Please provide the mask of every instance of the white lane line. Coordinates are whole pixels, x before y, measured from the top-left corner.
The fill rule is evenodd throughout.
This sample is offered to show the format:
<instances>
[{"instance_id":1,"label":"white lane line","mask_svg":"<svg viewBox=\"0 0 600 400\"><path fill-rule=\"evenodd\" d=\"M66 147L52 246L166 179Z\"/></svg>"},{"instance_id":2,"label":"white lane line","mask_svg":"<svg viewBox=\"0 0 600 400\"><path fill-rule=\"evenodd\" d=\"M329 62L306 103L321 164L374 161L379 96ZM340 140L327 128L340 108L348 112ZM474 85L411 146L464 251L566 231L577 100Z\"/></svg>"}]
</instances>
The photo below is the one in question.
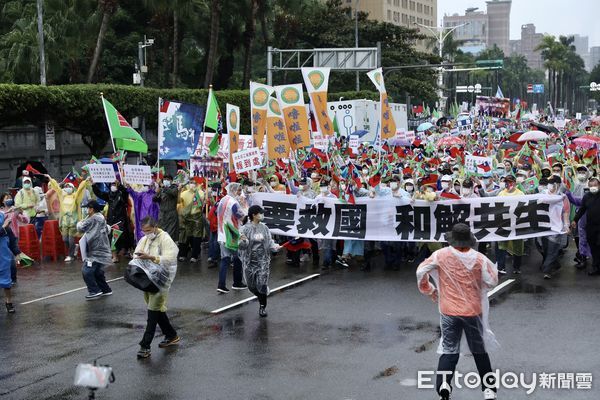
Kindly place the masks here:
<instances>
[{"instance_id":1,"label":"white lane line","mask_svg":"<svg viewBox=\"0 0 600 400\"><path fill-rule=\"evenodd\" d=\"M488 292L488 298L491 298L493 295L509 285L517 281L514 279L508 279Z\"/></svg>"},{"instance_id":2,"label":"white lane line","mask_svg":"<svg viewBox=\"0 0 600 400\"><path fill-rule=\"evenodd\" d=\"M312 274L296 281L289 283L273 289L270 292L270 296L274 293L285 289L289 287L294 286L317 277L321 274ZM232 308L234 308L249 302L257 298L256 296L252 296L229 305L212 311L211 310L211 314L217 314Z\"/></svg>"},{"instance_id":3,"label":"white lane line","mask_svg":"<svg viewBox=\"0 0 600 400\"><path fill-rule=\"evenodd\" d=\"M78 288L51 295L36 299L21 303L19 304L22 305L26 305L37 302L53 298L72 293L78 291L83 290L88 288L86 287L80 287ZM106 281L108 282L113 282L124 279L124 277L120 277L112 279Z\"/></svg>"}]
</instances>

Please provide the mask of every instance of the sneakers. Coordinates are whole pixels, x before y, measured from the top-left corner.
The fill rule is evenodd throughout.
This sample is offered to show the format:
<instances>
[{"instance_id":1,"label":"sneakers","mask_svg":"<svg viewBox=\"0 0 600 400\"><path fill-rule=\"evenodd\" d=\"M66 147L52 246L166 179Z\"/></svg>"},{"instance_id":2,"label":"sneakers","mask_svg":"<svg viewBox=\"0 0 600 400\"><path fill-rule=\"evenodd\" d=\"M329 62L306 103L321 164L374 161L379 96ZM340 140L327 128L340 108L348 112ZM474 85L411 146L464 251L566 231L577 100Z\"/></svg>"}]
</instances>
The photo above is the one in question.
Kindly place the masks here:
<instances>
[{"instance_id":1,"label":"sneakers","mask_svg":"<svg viewBox=\"0 0 600 400\"><path fill-rule=\"evenodd\" d=\"M108 292L102 292L102 294L100 295L105 296L109 296L113 294L112 290Z\"/></svg>"},{"instance_id":2,"label":"sneakers","mask_svg":"<svg viewBox=\"0 0 600 400\"><path fill-rule=\"evenodd\" d=\"M505 275L507 273L505 269L502 269L498 268L498 274Z\"/></svg>"},{"instance_id":3,"label":"sneakers","mask_svg":"<svg viewBox=\"0 0 600 400\"><path fill-rule=\"evenodd\" d=\"M174 338L169 339L165 338L164 340L159 343L158 347L160 348L164 348L175 345L179 344L180 340L180 338L179 336L175 336Z\"/></svg>"},{"instance_id":4,"label":"sneakers","mask_svg":"<svg viewBox=\"0 0 600 400\"><path fill-rule=\"evenodd\" d=\"M146 348L140 347L140 349L137 353L137 358L140 359L145 359L150 357L151 355L151 350L148 348Z\"/></svg>"},{"instance_id":5,"label":"sneakers","mask_svg":"<svg viewBox=\"0 0 600 400\"><path fill-rule=\"evenodd\" d=\"M495 392L491 389L490 388L486 388L483 392L484 400L493 400L497 399L497 396Z\"/></svg>"},{"instance_id":6,"label":"sneakers","mask_svg":"<svg viewBox=\"0 0 600 400\"><path fill-rule=\"evenodd\" d=\"M72 262L73 260L74 259L70 256L67 256L64 260L64 262Z\"/></svg>"},{"instance_id":7,"label":"sneakers","mask_svg":"<svg viewBox=\"0 0 600 400\"><path fill-rule=\"evenodd\" d=\"M179 262L183 262L187 260L186 259L185 257L179 257L178 260Z\"/></svg>"},{"instance_id":8,"label":"sneakers","mask_svg":"<svg viewBox=\"0 0 600 400\"><path fill-rule=\"evenodd\" d=\"M514 269L513 271L514 272L512 273L516 275L521 274L521 270L519 269Z\"/></svg>"},{"instance_id":9,"label":"sneakers","mask_svg":"<svg viewBox=\"0 0 600 400\"><path fill-rule=\"evenodd\" d=\"M247 285L243 284L236 284L232 285L232 289L235 290L243 290L247 289Z\"/></svg>"},{"instance_id":10,"label":"sneakers","mask_svg":"<svg viewBox=\"0 0 600 400\"><path fill-rule=\"evenodd\" d=\"M262 317L267 317L267 315L268 315L264 306L260 306L259 311L259 316Z\"/></svg>"},{"instance_id":11,"label":"sneakers","mask_svg":"<svg viewBox=\"0 0 600 400\"><path fill-rule=\"evenodd\" d=\"M87 295L85 297L86 300L92 300L100 297L104 294L102 292L98 292L96 293L90 293Z\"/></svg>"},{"instance_id":12,"label":"sneakers","mask_svg":"<svg viewBox=\"0 0 600 400\"><path fill-rule=\"evenodd\" d=\"M336 261L336 265L337 264L344 268L349 268L349 265L346 260L342 258L338 258Z\"/></svg>"},{"instance_id":13,"label":"sneakers","mask_svg":"<svg viewBox=\"0 0 600 400\"><path fill-rule=\"evenodd\" d=\"M217 290L220 294L221 293L225 294L230 292L230 290L228 288L224 287L218 287Z\"/></svg>"},{"instance_id":14,"label":"sneakers","mask_svg":"<svg viewBox=\"0 0 600 400\"><path fill-rule=\"evenodd\" d=\"M197 263L198 259L196 258L190 258L190 263Z\"/></svg>"},{"instance_id":15,"label":"sneakers","mask_svg":"<svg viewBox=\"0 0 600 400\"><path fill-rule=\"evenodd\" d=\"M16 312L15 308L12 303L5 303L6 307L8 313L11 314Z\"/></svg>"},{"instance_id":16,"label":"sneakers","mask_svg":"<svg viewBox=\"0 0 600 400\"><path fill-rule=\"evenodd\" d=\"M449 400L452 391L452 387L446 382L443 382L439 390L440 400Z\"/></svg>"},{"instance_id":17,"label":"sneakers","mask_svg":"<svg viewBox=\"0 0 600 400\"><path fill-rule=\"evenodd\" d=\"M549 274L544 274L543 280L544 279L546 280L551 279L551 275Z\"/></svg>"}]
</instances>

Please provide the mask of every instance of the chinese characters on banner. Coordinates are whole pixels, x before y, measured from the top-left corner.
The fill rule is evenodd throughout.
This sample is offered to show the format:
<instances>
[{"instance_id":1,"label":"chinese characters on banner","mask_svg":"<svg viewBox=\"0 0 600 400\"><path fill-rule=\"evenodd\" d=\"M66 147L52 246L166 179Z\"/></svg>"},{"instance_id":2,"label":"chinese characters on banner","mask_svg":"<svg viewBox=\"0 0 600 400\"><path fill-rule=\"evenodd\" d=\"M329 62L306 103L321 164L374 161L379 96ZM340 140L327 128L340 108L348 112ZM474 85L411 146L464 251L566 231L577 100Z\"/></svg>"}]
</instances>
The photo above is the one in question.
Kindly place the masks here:
<instances>
[{"instance_id":1,"label":"chinese characters on banner","mask_svg":"<svg viewBox=\"0 0 600 400\"><path fill-rule=\"evenodd\" d=\"M339 239L352 239L378 241L444 241L444 233L451 230L453 225L460 222L468 224L478 240L482 242L502 241L552 235L563 233L562 214L563 200L561 196L539 195L483 198L433 202L419 201L412 203L407 199L391 198L356 198L356 204L346 204L336 199L329 198L314 200L291 195L267 193L254 193L251 199L252 204L261 205L265 211L264 223L269 227L273 234L316 238Z\"/></svg>"},{"instance_id":2,"label":"chinese characters on banner","mask_svg":"<svg viewBox=\"0 0 600 400\"><path fill-rule=\"evenodd\" d=\"M467 155L465 158L465 170L472 174L479 175L489 173L493 168L493 159L490 157L481 157L477 156Z\"/></svg>"},{"instance_id":3,"label":"chinese characters on banner","mask_svg":"<svg viewBox=\"0 0 600 400\"><path fill-rule=\"evenodd\" d=\"M330 141L329 137L324 137L321 135L317 133L313 133L312 139L311 140L312 144L315 148L327 151L329 147Z\"/></svg>"},{"instance_id":4,"label":"chinese characters on banner","mask_svg":"<svg viewBox=\"0 0 600 400\"><path fill-rule=\"evenodd\" d=\"M127 165L123 165L124 180L128 183L133 184L150 185L152 182L152 175L150 166L140 165Z\"/></svg>"},{"instance_id":5,"label":"chinese characters on banner","mask_svg":"<svg viewBox=\"0 0 600 400\"><path fill-rule=\"evenodd\" d=\"M378 68L367 73L367 74L380 93L380 102L381 106L380 121L380 138L385 139L393 138L396 134L396 126L389 103L388 97L384 82L382 68Z\"/></svg>"},{"instance_id":6,"label":"chinese characters on banner","mask_svg":"<svg viewBox=\"0 0 600 400\"><path fill-rule=\"evenodd\" d=\"M270 86L250 81L251 123L252 135L257 147L261 148L263 144L266 129L268 101L275 88Z\"/></svg>"},{"instance_id":7,"label":"chinese characters on banner","mask_svg":"<svg viewBox=\"0 0 600 400\"><path fill-rule=\"evenodd\" d=\"M203 177L209 180L213 180L220 179L223 173L223 159L216 157L191 157L190 160L190 178L196 178Z\"/></svg>"},{"instance_id":8,"label":"chinese characters on banner","mask_svg":"<svg viewBox=\"0 0 600 400\"><path fill-rule=\"evenodd\" d=\"M205 107L196 105L172 101L160 98L159 103L158 138L159 144L159 158L163 160L187 160L193 153L203 128L205 112Z\"/></svg>"},{"instance_id":9,"label":"chinese characters on banner","mask_svg":"<svg viewBox=\"0 0 600 400\"><path fill-rule=\"evenodd\" d=\"M305 106L302 90L302 84L276 86L275 88L284 119L290 144L293 150L304 148L310 146L310 131L307 110Z\"/></svg>"},{"instance_id":10,"label":"chinese characters on banner","mask_svg":"<svg viewBox=\"0 0 600 400\"><path fill-rule=\"evenodd\" d=\"M113 164L89 164L85 166L88 171L91 178L94 183L112 183L116 181L116 176L115 172L113 168Z\"/></svg>"},{"instance_id":11,"label":"chinese characters on banner","mask_svg":"<svg viewBox=\"0 0 600 400\"><path fill-rule=\"evenodd\" d=\"M239 107L227 103L226 106L227 130L228 134L229 150L230 158L228 159L229 163L229 169L231 172L232 156L239 148L240 115Z\"/></svg>"},{"instance_id":12,"label":"chinese characters on banner","mask_svg":"<svg viewBox=\"0 0 600 400\"><path fill-rule=\"evenodd\" d=\"M233 164L236 173L240 174L241 173L260 168L262 165L262 154L258 148L255 147L244 150L241 150L233 154Z\"/></svg>"},{"instance_id":13,"label":"chinese characters on banner","mask_svg":"<svg viewBox=\"0 0 600 400\"><path fill-rule=\"evenodd\" d=\"M287 134L279 103L276 98L269 98L269 105L267 113L267 134L268 156L269 160L274 160L282 158L288 158L290 150L290 145Z\"/></svg>"},{"instance_id":14,"label":"chinese characters on banner","mask_svg":"<svg viewBox=\"0 0 600 400\"><path fill-rule=\"evenodd\" d=\"M334 130L333 123L329 117L327 103L327 96L330 68L309 68L303 67L301 69L307 91L309 95L315 118L317 122L319 132L324 136L330 136L334 135Z\"/></svg>"}]
</instances>

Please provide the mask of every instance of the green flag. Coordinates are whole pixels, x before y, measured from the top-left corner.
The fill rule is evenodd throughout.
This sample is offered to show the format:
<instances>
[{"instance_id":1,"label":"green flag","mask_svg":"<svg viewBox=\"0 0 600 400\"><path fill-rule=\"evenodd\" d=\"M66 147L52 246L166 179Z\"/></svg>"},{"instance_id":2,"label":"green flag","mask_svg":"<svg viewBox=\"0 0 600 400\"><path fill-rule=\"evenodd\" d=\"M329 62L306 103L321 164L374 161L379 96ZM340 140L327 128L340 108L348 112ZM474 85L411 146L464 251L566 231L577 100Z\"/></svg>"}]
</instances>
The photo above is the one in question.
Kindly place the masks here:
<instances>
[{"instance_id":1,"label":"green flag","mask_svg":"<svg viewBox=\"0 0 600 400\"><path fill-rule=\"evenodd\" d=\"M138 132L134 130L126 120L116 109L111 103L102 97L102 101L109 130L111 137L115 142L115 147L120 150L125 150L142 153L147 153L148 149L147 145Z\"/></svg>"},{"instance_id":2,"label":"green flag","mask_svg":"<svg viewBox=\"0 0 600 400\"><path fill-rule=\"evenodd\" d=\"M25 267L27 267L31 266L34 262L35 261L24 253L21 253L20 256L20 264Z\"/></svg>"},{"instance_id":3,"label":"green flag","mask_svg":"<svg viewBox=\"0 0 600 400\"><path fill-rule=\"evenodd\" d=\"M216 98L212 89L209 89L206 111L205 117L204 126L212 129L216 132L221 131L221 115L219 107Z\"/></svg>"},{"instance_id":4,"label":"green flag","mask_svg":"<svg viewBox=\"0 0 600 400\"><path fill-rule=\"evenodd\" d=\"M238 250L239 244L238 245L240 235L238 229L230 223L226 223L224 228L226 239L225 248L236 251Z\"/></svg>"}]
</instances>

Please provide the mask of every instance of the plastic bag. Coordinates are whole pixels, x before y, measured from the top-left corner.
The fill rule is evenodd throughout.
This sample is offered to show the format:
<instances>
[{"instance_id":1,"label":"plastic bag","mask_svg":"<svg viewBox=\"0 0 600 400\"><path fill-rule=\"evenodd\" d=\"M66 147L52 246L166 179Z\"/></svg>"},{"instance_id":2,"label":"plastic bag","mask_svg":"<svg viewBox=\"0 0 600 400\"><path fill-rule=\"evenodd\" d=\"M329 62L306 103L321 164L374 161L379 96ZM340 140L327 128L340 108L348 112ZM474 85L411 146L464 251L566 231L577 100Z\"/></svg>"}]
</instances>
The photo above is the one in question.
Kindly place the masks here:
<instances>
[{"instance_id":1,"label":"plastic bag","mask_svg":"<svg viewBox=\"0 0 600 400\"><path fill-rule=\"evenodd\" d=\"M155 263L149 260L136 259L129 261L129 266L139 268L144 272L151 283L160 291L168 290L170 287L175 275L175 270L163 266ZM156 292L153 290L148 290L140 289L142 290L152 292ZM131 282L127 282L137 287L140 288ZM150 285L148 289L152 289Z\"/></svg>"}]
</instances>

